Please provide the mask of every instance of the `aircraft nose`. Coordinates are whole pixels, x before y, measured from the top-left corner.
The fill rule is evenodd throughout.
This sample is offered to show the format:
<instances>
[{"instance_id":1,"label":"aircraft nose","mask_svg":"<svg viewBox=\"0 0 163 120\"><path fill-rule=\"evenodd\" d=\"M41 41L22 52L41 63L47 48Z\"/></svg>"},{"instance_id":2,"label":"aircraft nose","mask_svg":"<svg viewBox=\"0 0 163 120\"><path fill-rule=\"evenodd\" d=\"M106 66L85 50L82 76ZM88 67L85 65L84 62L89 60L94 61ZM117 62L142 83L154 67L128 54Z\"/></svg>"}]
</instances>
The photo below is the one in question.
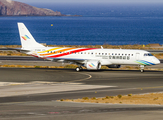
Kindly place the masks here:
<instances>
[{"instance_id":1,"label":"aircraft nose","mask_svg":"<svg viewBox=\"0 0 163 120\"><path fill-rule=\"evenodd\" d=\"M160 64L160 62L157 58L155 61L155 64Z\"/></svg>"}]
</instances>

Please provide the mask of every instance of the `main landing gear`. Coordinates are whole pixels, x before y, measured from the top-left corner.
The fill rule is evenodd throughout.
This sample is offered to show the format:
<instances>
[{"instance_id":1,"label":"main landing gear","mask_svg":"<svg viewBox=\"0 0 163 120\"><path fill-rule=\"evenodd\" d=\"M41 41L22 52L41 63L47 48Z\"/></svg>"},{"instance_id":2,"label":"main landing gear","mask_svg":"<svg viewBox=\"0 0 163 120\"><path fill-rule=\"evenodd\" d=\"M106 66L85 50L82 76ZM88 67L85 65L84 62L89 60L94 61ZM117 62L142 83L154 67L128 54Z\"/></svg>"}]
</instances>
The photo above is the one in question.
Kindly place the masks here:
<instances>
[{"instance_id":1,"label":"main landing gear","mask_svg":"<svg viewBox=\"0 0 163 120\"><path fill-rule=\"evenodd\" d=\"M78 72L82 70L83 69L80 65L80 67L77 67L76 70Z\"/></svg>"},{"instance_id":2,"label":"main landing gear","mask_svg":"<svg viewBox=\"0 0 163 120\"><path fill-rule=\"evenodd\" d=\"M142 73L144 72L144 65L140 65L141 74Z\"/></svg>"}]
</instances>

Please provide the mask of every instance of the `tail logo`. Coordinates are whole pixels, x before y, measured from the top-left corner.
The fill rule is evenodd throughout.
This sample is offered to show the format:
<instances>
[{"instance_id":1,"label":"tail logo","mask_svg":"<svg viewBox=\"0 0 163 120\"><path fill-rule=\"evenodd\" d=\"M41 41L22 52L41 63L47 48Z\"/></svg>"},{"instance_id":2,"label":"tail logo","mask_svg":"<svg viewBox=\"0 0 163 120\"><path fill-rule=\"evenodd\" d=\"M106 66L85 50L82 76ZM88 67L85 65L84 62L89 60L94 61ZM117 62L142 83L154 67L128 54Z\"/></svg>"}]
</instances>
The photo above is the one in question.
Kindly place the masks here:
<instances>
[{"instance_id":1,"label":"tail logo","mask_svg":"<svg viewBox=\"0 0 163 120\"><path fill-rule=\"evenodd\" d=\"M25 40L30 39L26 34L25 36L20 36Z\"/></svg>"}]
</instances>

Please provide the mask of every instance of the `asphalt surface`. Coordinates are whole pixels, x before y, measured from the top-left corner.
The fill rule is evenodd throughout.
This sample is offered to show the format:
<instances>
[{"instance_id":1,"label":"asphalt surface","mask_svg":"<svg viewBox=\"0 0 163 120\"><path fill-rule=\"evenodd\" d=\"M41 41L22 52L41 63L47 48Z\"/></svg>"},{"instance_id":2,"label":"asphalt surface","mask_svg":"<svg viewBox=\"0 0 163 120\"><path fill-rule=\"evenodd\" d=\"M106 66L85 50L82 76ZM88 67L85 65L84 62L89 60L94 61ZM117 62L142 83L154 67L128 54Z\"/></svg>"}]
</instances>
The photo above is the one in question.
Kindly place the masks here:
<instances>
[{"instance_id":1,"label":"asphalt surface","mask_svg":"<svg viewBox=\"0 0 163 120\"><path fill-rule=\"evenodd\" d=\"M115 120L128 120L147 119L149 120L158 119L162 120L163 106L159 105L134 105L102 104L80 103L74 103L58 102L55 100L66 99L75 99L85 97L97 97L112 96L120 94L126 95L131 93L134 94L140 94L152 92L163 92L163 71L146 71L143 73L137 70L108 70L90 71L86 70L78 72L72 69L42 69L10 68L0 68L0 106L0 120L10 120L8 119L24 120L28 119L29 120L37 119L42 120L50 119L71 120L76 119L80 120L85 119L93 119L97 120L101 119L105 120L109 118Z\"/></svg>"}]
</instances>

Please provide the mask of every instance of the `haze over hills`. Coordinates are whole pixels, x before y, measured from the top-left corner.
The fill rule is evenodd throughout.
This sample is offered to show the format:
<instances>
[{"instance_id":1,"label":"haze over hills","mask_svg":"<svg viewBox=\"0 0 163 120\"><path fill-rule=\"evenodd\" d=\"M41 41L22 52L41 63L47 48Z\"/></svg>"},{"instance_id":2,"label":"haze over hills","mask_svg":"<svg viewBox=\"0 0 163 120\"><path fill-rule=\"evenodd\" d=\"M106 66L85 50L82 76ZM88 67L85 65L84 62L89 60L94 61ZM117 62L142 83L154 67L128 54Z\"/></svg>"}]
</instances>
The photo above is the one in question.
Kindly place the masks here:
<instances>
[{"instance_id":1,"label":"haze over hills","mask_svg":"<svg viewBox=\"0 0 163 120\"><path fill-rule=\"evenodd\" d=\"M61 14L61 12L56 11L56 12L52 10L43 8L39 8L23 3L15 1L9 0L0 0L0 16L65 16Z\"/></svg>"}]
</instances>

